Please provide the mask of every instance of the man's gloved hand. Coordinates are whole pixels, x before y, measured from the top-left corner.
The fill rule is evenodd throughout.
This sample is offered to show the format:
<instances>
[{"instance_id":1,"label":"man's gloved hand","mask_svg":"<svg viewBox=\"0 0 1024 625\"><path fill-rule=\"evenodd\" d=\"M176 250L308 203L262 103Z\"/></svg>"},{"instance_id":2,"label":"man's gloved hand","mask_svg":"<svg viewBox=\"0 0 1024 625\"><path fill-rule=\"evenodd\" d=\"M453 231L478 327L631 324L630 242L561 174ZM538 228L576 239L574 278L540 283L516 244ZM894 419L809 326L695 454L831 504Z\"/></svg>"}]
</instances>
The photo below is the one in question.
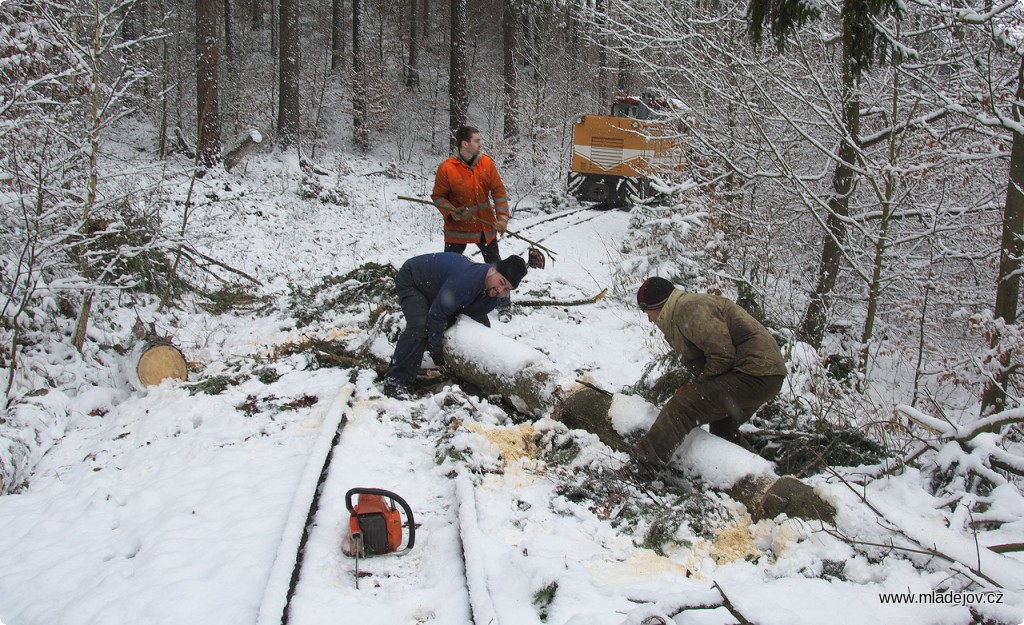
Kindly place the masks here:
<instances>
[{"instance_id":1,"label":"man's gloved hand","mask_svg":"<svg viewBox=\"0 0 1024 625\"><path fill-rule=\"evenodd\" d=\"M451 212L451 215L454 220L460 222L471 221L474 215L473 211L466 208L457 208Z\"/></svg>"},{"instance_id":2,"label":"man's gloved hand","mask_svg":"<svg viewBox=\"0 0 1024 625\"><path fill-rule=\"evenodd\" d=\"M544 255L538 248L532 247L528 249L528 267L536 269L545 269L546 260Z\"/></svg>"},{"instance_id":3,"label":"man's gloved hand","mask_svg":"<svg viewBox=\"0 0 1024 625\"><path fill-rule=\"evenodd\" d=\"M495 227L498 233L505 233L507 230L508 218L499 217L495 222Z\"/></svg>"}]
</instances>

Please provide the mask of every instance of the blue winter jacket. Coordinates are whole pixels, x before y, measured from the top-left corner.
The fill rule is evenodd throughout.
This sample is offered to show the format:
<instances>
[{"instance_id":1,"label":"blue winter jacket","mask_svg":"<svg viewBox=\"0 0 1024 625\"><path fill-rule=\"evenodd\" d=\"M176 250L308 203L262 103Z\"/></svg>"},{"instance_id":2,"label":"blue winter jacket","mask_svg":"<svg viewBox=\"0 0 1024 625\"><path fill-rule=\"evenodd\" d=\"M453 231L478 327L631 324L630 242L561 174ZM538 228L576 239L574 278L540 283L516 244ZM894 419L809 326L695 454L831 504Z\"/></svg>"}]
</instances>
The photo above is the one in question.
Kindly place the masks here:
<instances>
[{"instance_id":1,"label":"blue winter jacket","mask_svg":"<svg viewBox=\"0 0 1024 625\"><path fill-rule=\"evenodd\" d=\"M405 262L396 277L396 284L413 286L430 301L427 324L427 346L430 353L441 353L444 332L460 313L488 326L486 315L498 305L498 298L489 297L485 292L484 280L491 265L473 262L461 254L453 253L433 253L413 257Z\"/></svg>"}]
</instances>

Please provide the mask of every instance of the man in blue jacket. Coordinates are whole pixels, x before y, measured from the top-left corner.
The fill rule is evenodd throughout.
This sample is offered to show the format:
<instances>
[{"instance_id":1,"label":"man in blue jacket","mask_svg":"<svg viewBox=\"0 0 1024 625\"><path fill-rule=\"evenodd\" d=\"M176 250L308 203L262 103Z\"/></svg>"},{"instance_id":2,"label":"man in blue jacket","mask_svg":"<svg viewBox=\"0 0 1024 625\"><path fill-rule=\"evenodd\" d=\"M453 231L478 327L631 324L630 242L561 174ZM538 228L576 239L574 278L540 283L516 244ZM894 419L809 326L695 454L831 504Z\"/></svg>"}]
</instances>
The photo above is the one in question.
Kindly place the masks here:
<instances>
[{"instance_id":1,"label":"man in blue jacket","mask_svg":"<svg viewBox=\"0 0 1024 625\"><path fill-rule=\"evenodd\" d=\"M384 378L384 392L393 396L406 391L418 373L425 348L436 365L443 366L443 334L461 313L489 327L487 314L497 306L501 297L517 287L527 272L526 262L519 256L509 256L494 265L476 263L461 254L451 253L433 253L410 258L401 267L396 277L396 288L406 321L406 327L398 339L389 369Z\"/></svg>"}]
</instances>

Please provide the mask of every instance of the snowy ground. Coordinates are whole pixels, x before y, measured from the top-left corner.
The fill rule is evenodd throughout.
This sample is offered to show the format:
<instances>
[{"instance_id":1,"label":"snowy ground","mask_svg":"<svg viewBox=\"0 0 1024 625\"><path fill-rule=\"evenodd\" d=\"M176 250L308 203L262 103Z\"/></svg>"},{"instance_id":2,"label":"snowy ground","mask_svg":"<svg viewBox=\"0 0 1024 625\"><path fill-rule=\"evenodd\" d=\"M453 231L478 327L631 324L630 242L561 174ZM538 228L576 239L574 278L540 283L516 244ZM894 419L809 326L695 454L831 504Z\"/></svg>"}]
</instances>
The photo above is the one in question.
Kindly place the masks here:
<instances>
[{"instance_id":1,"label":"snowy ground","mask_svg":"<svg viewBox=\"0 0 1024 625\"><path fill-rule=\"evenodd\" d=\"M883 602L881 593L927 593L960 588L963 578L937 557L913 557L898 550L857 550L820 526L782 517L753 524L736 503L719 499L711 531L683 522L663 554L641 546L644 522L627 527L616 522L624 502L602 502L566 490L579 475L611 474L624 460L585 433L571 432L547 417L530 424L514 423L500 406L452 387L407 402L382 397L372 372L310 367L302 355L274 359L274 348L310 335L343 336L387 359L393 347L384 335L366 336L364 314L339 314L329 322L297 330L284 305L290 284L310 285L370 261L398 264L408 256L440 250L439 218L431 207L397 201L397 195L424 195L427 183L421 178L386 179L381 163L354 160L341 183L351 202L345 207L298 199L298 172L267 158L226 179L244 196L200 210L189 227L204 249L264 281L263 293L279 302L266 313L216 316L191 310L162 315L140 310L176 339L192 362L193 382L229 372L242 380L217 394L191 393L187 385L169 382L139 393L117 374L86 392L52 391L66 406L67 426L36 467L27 490L0 498L0 621L7 625L93 625L130 623L278 624L284 607L306 512L339 423L344 423L319 500L288 609L289 624L300 625L345 621L371 623L620 625L658 614L679 624L733 623L722 597L754 624L971 624L969 606L938 602L895 605ZM628 214L574 209L552 214L523 211L509 225L559 253L545 271L532 271L515 297L576 299L610 288L611 297L586 307L526 309L494 330L547 354L567 380L583 376L612 391L634 382L665 342L628 302L635 285L615 283ZM873 484L867 495L883 520L842 483L817 479L818 492L838 507L837 531L863 542L896 540L886 525L896 523L917 542L946 550L1000 586L991 593L966 603L996 624L1024 622L1024 561L1003 555L976 555L975 536L953 529L913 471ZM411 503L418 525L415 549L403 556L364 560L357 590L353 560L340 552L348 520L343 493L356 486L392 489ZM1024 527L1020 521L981 541L1022 542ZM657 487L630 491L655 503L671 496ZM525 253L526 244L506 237L503 253ZM108 333L131 326L113 313ZM553 457L568 446L575 452L559 464ZM1001 509L1003 516L1024 518L1022 509ZM258 367L271 367L275 376L258 376Z\"/></svg>"}]
</instances>

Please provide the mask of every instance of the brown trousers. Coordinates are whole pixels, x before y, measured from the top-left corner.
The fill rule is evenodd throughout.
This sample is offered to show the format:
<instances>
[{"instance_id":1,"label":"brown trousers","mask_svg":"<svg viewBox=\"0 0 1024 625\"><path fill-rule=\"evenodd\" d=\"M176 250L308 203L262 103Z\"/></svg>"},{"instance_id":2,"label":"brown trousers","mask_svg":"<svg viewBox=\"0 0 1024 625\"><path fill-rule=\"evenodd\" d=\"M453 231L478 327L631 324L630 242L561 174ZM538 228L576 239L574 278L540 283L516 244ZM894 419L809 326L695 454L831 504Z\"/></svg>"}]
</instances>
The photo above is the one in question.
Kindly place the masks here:
<instances>
[{"instance_id":1,"label":"brown trousers","mask_svg":"<svg viewBox=\"0 0 1024 625\"><path fill-rule=\"evenodd\" d=\"M753 376L737 372L730 372L705 382L696 383L672 397L661 410L652 427L638 442L634 450L634 456L642 462L653 465L666 465L679 445L691 430L704 424L712 424L712 433L718 434L735 429L748 420L758 408L778 394L781 389L785 376Z\"/></svg>"}]
</instances>

